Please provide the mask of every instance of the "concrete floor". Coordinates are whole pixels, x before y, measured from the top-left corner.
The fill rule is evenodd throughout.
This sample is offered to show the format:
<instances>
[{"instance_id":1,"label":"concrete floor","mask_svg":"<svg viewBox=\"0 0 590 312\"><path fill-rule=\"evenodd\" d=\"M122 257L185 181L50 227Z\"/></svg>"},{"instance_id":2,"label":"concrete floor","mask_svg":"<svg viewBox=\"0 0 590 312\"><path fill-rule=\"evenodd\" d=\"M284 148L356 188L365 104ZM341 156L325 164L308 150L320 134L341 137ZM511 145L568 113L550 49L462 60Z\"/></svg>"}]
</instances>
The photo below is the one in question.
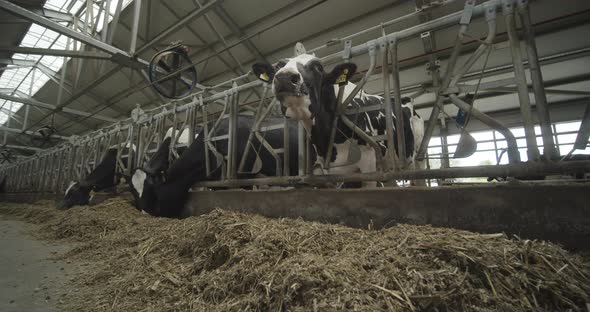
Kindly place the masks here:
<instances>
[{"instance_id":1,"label":"concrete floor","mask_svg":"<svg viewBox=\"0 0 590 312\"><path fill-rule=\"evenodd\" d=\"M26 311L30 312L37 311L57 311L56 306L58 300L70 291L67 287L67 282L73 274L74 266L63 261L48 260L48 257L69 249L71 247L62 245L57 246L35 240L25 233L35 229L34 225L30 225L20 221L8 220L0 218L0 311Z\"/></svg>"}]
</instances>

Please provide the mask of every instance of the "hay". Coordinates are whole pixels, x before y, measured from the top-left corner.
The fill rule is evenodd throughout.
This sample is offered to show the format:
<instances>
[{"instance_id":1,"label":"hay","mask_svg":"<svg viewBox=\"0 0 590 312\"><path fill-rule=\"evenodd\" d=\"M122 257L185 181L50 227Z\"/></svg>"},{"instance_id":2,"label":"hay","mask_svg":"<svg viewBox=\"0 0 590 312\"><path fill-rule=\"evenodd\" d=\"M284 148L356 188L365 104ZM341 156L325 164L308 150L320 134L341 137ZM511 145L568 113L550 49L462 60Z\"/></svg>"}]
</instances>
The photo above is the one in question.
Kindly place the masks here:
<instances>
[{"instance_id":1,"label":"hay","mask_svg":"<svg viewBox=\"0 0 590 312\"><path fill-rule=\"evenodd\" d=\"M265 311L269 310L312 311L348 310L371 311L551 311L561 310L585 311L590 291L590 262L578 255L572 254L551 243L510 238L502 234L478 234L464 231L426 226L399 225L380 231L364 230L292 219L274 219L219 210L203 216L180 220L158 219L140 214L127 201L115 199L94 207L76 207L64 212L53 209L53 203L31 205L2 204L0 213L13 215L41 225L36 234L45 239L77 241L77 247L60 257L94 262L75 282L80 289L79 295L69 299L63 310L165 311L205 310L218 311Z\"/></svg>"}]
</instances>

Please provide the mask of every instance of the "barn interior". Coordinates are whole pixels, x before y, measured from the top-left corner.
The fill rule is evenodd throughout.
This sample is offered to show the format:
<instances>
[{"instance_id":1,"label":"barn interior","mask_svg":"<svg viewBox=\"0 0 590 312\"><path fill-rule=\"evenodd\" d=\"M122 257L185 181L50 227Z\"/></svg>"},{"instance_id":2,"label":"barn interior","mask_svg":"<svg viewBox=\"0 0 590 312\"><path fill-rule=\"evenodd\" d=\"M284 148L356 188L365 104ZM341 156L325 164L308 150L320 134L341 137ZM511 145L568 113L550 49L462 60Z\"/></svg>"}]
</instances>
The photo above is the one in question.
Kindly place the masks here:
<instances>
[{"instance_id":1,"label":"barn interior","mask_svg":"<svg viewBox=\"0 0 590 312\"><path fill-rule=\"evenodd\" d=\"M545 240L576 252L586 252L590 243L590 207L587 203L590 167L590 41L590 2L583 0L419 0L203 0L181 1L143 0L0 0L0 153L1 201L23 204L44 200L60 201L75 182L88 181L109 150L115 148L114 173L120 183L109 189L92 189L95 204L127 196L134 171L145 167L163 143L170 128L173 138L168 159L171 164L184 157L188 146L198 143L208 158L202 162L208 176L192 184L179 217L210 216L220 209L275 218L292 218L362 229L385 229L397 224L427 225L522 239ZM290 130L279 100L273 94L273 82L254 72L252 64L263 62L275 65L301 54L313 54L328 72L344 63L356 63L356 72L344 81L361 86L364 93L382 96L385 102L369 107L346 106L346 97L337 100L342 107L335 119L353 122L368 112L381 112L392 126L384 129L385 134L370 133L365 140L399 152L377 157L377 171L322 175L314 171L314 146L302 123ZM424 122L424 130L410 129L424 138L409 151L400 152L406 138L392 130L404 128L400 112L408 104ZM551 308L584 311L590 298L576 295ZM265 148L275 160L261 164L243 160ZM400 285L392 296L400 296L403 308L413 310L417 299L408 298ZM256 120L249 130L236 132L238 115ZM588 257L571 264L587 282ZM346 188L346 183L379 182L377 187ZM280 145L264 144L268 132L281 136ZM256 176L261 165L276 168L275 175ZM243 137L248 139L245 152L235 148ZM353 135L364 138L362 129L348 126ZM228 153L215 151L216 143L227 146ZM219 122L228 122L230 127L220 134ZM289 147L289 132L293 135L296 152ZM228 302L213 309L232 310ZM220 176L213 177L211 168L221 169ZM271 305L254 308L263 310L277 308ZM319 310L337 307L320 305ZM415 155L409 160L398 155ZM317 305L304 308L318 310Z\"/></svg>"}]
</instances>

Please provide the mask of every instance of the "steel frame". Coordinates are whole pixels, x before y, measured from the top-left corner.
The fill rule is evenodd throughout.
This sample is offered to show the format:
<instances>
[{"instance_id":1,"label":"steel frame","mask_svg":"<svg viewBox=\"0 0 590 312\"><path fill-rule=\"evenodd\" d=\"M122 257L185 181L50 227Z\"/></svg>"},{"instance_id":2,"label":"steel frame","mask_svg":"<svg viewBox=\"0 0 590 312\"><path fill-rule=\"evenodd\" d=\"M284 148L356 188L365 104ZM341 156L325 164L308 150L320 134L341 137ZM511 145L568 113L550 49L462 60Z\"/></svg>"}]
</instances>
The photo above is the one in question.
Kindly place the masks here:
<instances>
[{"instance_id":1,"label":"steel frame","mask_svg":"<svg viewBox=\"0 0 590 312\"><path fill-rule=\"evenodd\" d=\"M238 159L235 149L236 123L239 110L238 97L240 93L262 87L262 96L255 113L255 121L249 139L258 138L261 131L286 127L285 123L262 128L261 123L272 111L274 100L267 105L266 97L268 86L259 81L237 84L239 77L212 88L217 88L231 83L231 88L215 93L205 90L145 112L137 109L132 117L80 137L70 137L69 142L38 153L33 157L0 169L0 174L7 174L15 179L9 179L8 189L12 191L30 190L41 191L62 191L69 179L82 179L110 145L118 148L117 171L130 175L134 167L141 166L147 157L160 144L162 131L168 127L176 128L173 135L176 140L184 128L188 128L192 136L200 125L204 126L205 150L217 155L216 165L207 157L206 164L208 174L217 165L224 167L221 181L201 182L200 186L231 187L268 184L278 185L319 184L353 181L385 181L405 179L419 179L485 176L517 176L590 171L590 162L553 163L519 163L519 156L514 135L497 120L475 109L471 109L472 116L504 135L508 143L510 165L494 166L481 166L432 170L407 170L399 160L388 155L380 164L380 170L374 173L325 176L312 176L310 170L308 143L303 128L299 129L299 171L297 176L289 176L287 170L280 170L281 162L277 161L277 171L284 176L255 179L236 179L238 173L244 170L243 159ZM398 43L409 38L440 29L460 24L455 47L447 69L438 88L434 88L437 98L430 120L437 120L443 98L449 98L455 106L465 109L467 104L455 93L462 87L457 84L471 67L489 48L495 36L496 12L502 10L508 29L513 27L517 13L526 19L529 3L525 0L491 0L475 6L475 1L467 0L464 10L407 29L384 35L356 46L347 41L344 50L324 57L321 61L330 62L369 54L371 66L353 93L346 99L339 98L341 108L345 106L370 78L376 62L377 53L381 53L384 66L382 73L386 94L394 93L395 99L393 104L383 107L392 126L393 122L390 112L401 112L401 91L399 77L393 74L393 89L390 90L388 54L392 55L393 72L398 73L399 60L396 56ZM472 20L483 15L489 28L488 36L465 64L457 64L463 39ZM517 78L493 82L496 88L516 83L521 91L523 87L528 91L526 79L522 74L523 68L516 68ZM386 139L369 137L344 114L340 114L341 120L370 144L377 146L376 141ZM533 32L527 31L527 54L530 62L538 65ZM230 133L216 136L215 130L222 118L230 118ZM212 126L207 126L211 116L207 106L222 104L223 109ZM522 55L519 41L513 38L509 41L513 51L513 62L522 62L516 53ZM212 141L227 140L229 155L218 154ZM430 122L420 152L423 156L436 123ZM274 152L275 159L280 160L278 152L288 155L286 138L283 149L262 145ZM544 89L539 87L538 75L532 82L536 97L543 97ZM520 108L531 116L529 100L520 96ZM57 172L57 177L50 186L42 179L35 185L37 176L46 178ZM529 147L529 155L535 160L536 142ZM171 147L171 157L175 158L178 145L174 143ZM553 137L552 128L548 127L542 135ZM123 147L137 146L136 150L129 148L127 154L123 154ZM390 152L394 150L392 139L387 141ZM402 135L397 144L405 146ZM527 132L525 137L529 143L532 135ZM392 129L387 128L387 137L391 137ZM288 159L283 159L283 166L287 168ZM518 11L512 8L518 4ZM142 51L148 44L136 51ZM64 159L68 161L54 163ZM127 156L127 163L122 162ZM399 122L396 127L401 130Z\"/></svg>"}]
</instances>

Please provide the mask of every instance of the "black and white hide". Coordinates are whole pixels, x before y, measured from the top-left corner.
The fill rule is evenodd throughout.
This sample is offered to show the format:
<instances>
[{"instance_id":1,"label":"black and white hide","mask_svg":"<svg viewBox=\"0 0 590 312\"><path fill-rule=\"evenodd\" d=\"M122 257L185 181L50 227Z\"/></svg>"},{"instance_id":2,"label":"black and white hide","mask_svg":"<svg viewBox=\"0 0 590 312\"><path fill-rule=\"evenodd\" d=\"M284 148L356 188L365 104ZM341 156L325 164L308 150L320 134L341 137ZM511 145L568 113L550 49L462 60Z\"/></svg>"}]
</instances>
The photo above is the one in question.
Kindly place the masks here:
<instances>
[{"instance_id":1,"label":"black and white hide","mask_svg":"<svg viewBox=\"0 0 590 312\"><path fill-rule=\"evenodd\" d=\"M139 209L154 216L169 217L182 217L183 209L189 195L189 190L196 182L211 180L218 180L221 175L221 163L217 161L215 154L210 149L209 154L211 174L207 177L204 135L202 130L195 140L181 156L159 177L150 174L144 170L138 169L131 178L138 197L136 201ZM268 176L276 176L275 158L262 146L260 141L255 138L252 142L252 148L245 162L244 173L238 173L238 178L253 178L261 175ZM254 122L254 118L250 116L238 116L236 133L237 151L236 167L238 165L246 147L248 137ZM291 173L296 173L298 168L297 155L297 123L289 120L289 151L291 161L289 165ZM283 133L280 129L265 132L263 136L268 143L275 148L283 147ZM216 150L222 155L228 155L227 139L211 142ZM212 136L221 136L228 133L229 119L223 119ZM165 165L162 156L157 161L153 156L147 167L160 168ZM261 126L280 123L283 119L276 119L268 118ZM208 127L213 127L213 121Z\"/></svg>"},{"instance_id":2,"label":"black and white hide","mask_svg":"<svg viewBox=\"0 0 590 312\"><path fill-rule=\"evenodd\" d=\"M5 193L6 191L7 176L6 175L2 175L4 176L0 177L0 193Z\"/></svg>"},{"instance_id":3,"label":"black and white hide","mask_svg":"<svg viewBox=\"0 0 590 312\"><path fill-rule=\"evenodd\" d=\"M80 181L72 181L66 190L63 200L58 203L57 208L60 209L66 209L76 205L88 205L91 199L91 191L97 192L115 187L119 183L120 177L115 174L116 166L117 149L111 148L106 153L100 162L90 174Z\"/></svg>"},{"instance_id":4,"label":"black and white hide","mask_svg":"<svg viewBox=\"0 0 590 312\"><path fill-rule=\"evenodd\" d=\"M265 63L257 63L252 66L253 73L261 80L272 83L272 88L285 116L300 121L305 127L317 154L317 159L314 174L329 174L368 173L376 171L376 157L374 149L363 140L354 135L353 131L340 120L337 121L333 150L328 168L323 168L324 160L328 152L331 130L336 115L337 101L340 80L346 81L343 99L352 93L356 85L348 81L356 71L356 65L352 63L344 63L336 66L329 72L325 71L319 59L310 54L301 54L299 56L281 61L275 66ZM407 159L406 163L413 167L416 165L415 156L424 136L424 122L409 102L402 105ZM386 132L386 115L380 111L370 111L347 116L360 128L372 136L381 135ZM384 97L368 94L361 90L347 107L351 109L360 108L384 103ZM397 141L396 134L393 132L393 140ZM367 183L366 186L372 186L376 183ZM381 151L384 155L386 151L384 147ZM395 133L395 121L393 127ZM423 167L422 162L418 166Z\"/></svg>"}]
</instances>

